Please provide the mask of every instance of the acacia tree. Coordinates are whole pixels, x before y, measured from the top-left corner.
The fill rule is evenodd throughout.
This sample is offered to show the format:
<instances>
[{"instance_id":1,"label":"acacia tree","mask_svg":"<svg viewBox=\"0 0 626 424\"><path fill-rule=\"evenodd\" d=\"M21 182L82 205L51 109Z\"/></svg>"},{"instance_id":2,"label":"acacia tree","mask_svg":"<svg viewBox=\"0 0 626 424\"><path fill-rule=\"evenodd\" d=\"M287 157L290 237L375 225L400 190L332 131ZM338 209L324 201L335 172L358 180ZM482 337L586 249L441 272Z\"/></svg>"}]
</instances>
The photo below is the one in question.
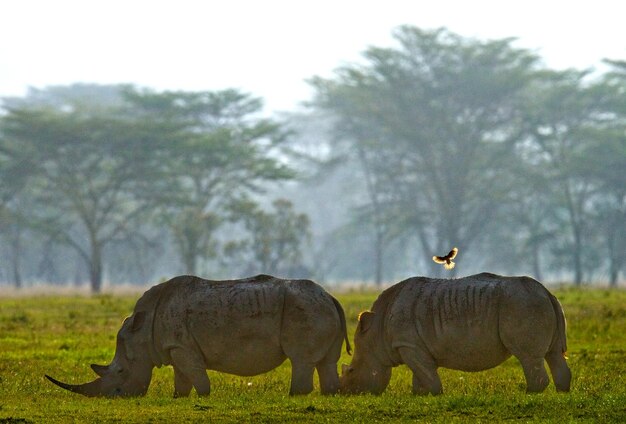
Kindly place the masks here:
<instances>
[{"instance_id":1,"label":"acacia tree","mask_svg":"<svg viewBox=\"0 0 626 424\"><path fill-rule=\"evenodd\" d=\"M528 92L525 115L527 155L536 167L542 169L544 181L551 186L550 195L542 200L553 209L556 221L560 228L566 229L555 241L556 256L569 259L560 263L573 270L573 278L576 285L582 284L585 271L590 271L599 264L593 258L597 245L591 241L595 234L593 215L593 198L597 188L593 181L580 175L578 159L587 149L590 142L589 129L594 128L601 113L599 100L585 81L588 73L576 71L547 72L542 79L538 79Z\"/></svg>"},{"instance_id":2,"label":"acacia tree","mask_svg":"<svg viewBox=\"0 0 626 424\"><path fill-rule=\"evenodd\" d=\"M226 90L210 92L156 92L131 90L126 93L126 97L135 107L137 116L147 120L160 120L177 129L176 135L171 137L158 155L162 158L158 165L169 187L168 192L173 194L168 201L160 204L160 220L170 229L185 272L195 274L200 260L213 257L219 252L215 235L228 213L228 205L236 198L248 193L261 191L264 183L293 178L294 173L273 154L286 135L279 124L259 116L262 106L261 100L235 90Z\"/></svg>"},{"instance_id":3,"label":"acacia tree","mask_svg":"<svg viewBox=\"0 0 626 424\"><path fill-rule=\"evenodd\" d=\"M7 275L11 275L14 286L18 289L22 287L22 277L21 266L23 246L23 237L26 227L22 219L23 208L19 207L21 203L17 196L24 187L27 171L31 167L30 159L19 161L12 155L17 146L12 145L7 138L3 136L1 126L0 128L0 239L5 241L6 248L0 250L1 255L5 249L4 255L7 259L2 261Z\"/></svg>"},{"instance_id":4,"label":"acacia tree","mask_svg":"<svg viewBox=\"0 0 626 424\"><path fill-rule=\"evenodd\" d=\"M375 182L368 201L375 221L407 228L416 235L428 257L435 252L447 252L453 245L465 252L493 222L493 218L513 183L507 172L508 160L514 160L513 147L521 137L519 100L523 91L536 74L537 57L525 50L512 48L512 39L484 42L462 38L444 29L426 31L404 26L395 31L398 48L371 48L364 53L365 65L350 65L338 70L335 79L315 78L312 83L317 92L314 106L336 115L335 135L351 144L357 156Z\"/></svg>"},{"instance_id":5,"label":"acacia tree","mask_svg":"<svg viewBox=\"0 0 626 424\"><path fill-rule=\"evenodd\" d=\"M573 160L573 175L594 183L594 190L591 202L593 207L593 226L601 233L604 243L605 258L608 265L609 282L611 287L617 286L620 271L626 264L626 171L626 99L626 62L607 61L614 68L591 85L588 90L588 96L593 99L592 119L582 132L587 141Z\"/></svg>"},{"instance_id":6,"label":"acacia tree","mask_svg":"<svg viewBox=\"0 0 626 424\"><path fill-rule=\"evenodd\" d=\"M24 226L19 224L19 218L9 206L4 206L0 204L0 240L5 240L7 245L7 250L5 254L8 260L2 261L6 269L3 271L11 274L11 278L16 289L22 288L21 260L22 254L22 245ZM0 249L0 257L4 253ZM3 270L0 267L0 272Z\"/></svg>"},{"instance_id":7,"label":"acacia tree","mask_svg":"<svg viewBox=\"0 0 626 424\"><path fill-rule=\"evenodd\" d=\"M2 124L5 141L4 148L14 164L18 164L25 186L21 193L32 205L27 218L29 226L56 241L72 247L84 261L88 270L92 291L99 292L102 285L104 248L114 240L136 234L144 215L149 209L148 193L159 190L155 187L155 170L150 161L142 160L143 153L152 151L158 139L154 135L166 136L168 130L155 122L148 128L139 126L127 118L128 114L123 108L100 102L98 98L87 99L81 95L55 96L58 89L50 92L51 102L9 102ZM121 87L109 87L108 91L119 92ZM69 88L63 94L73 91Z\"/></svg>"},{"instance_id":8,"label":"acacia tree","mask_svg":"<svg viewBox=\"0 0 626 424\"><path fill-rule=\"evenodd\" d=\"M554 196L554 189L547 178L541 166L521 162L512 171L520 184L513 187L509 194L507 203L499 218L500 222L508 224L503 226L502 230L505 234L505 246L498 249L500 255L494 255L492 262L502 262L502 258L508 256L513 262L519 262L520 257L526 258L525 263L530 263L530 269L523 272L529 273L538 280L543 280L545 268L549 265L549 248L559 234L560 230L552 205L548 200Z\"/></svg>"},{"instance_id":9,"label":"acacia tree","mask_svg":"<svg viewBox=\"0 0 626 424\"><path fill-rule=\"evenodd\" d=\"M240 264L246 264L246 274L261 272L271 274L288 274L292 277L302 277L302 250L310 235L308 215L294 211L293 205L290 201L283 199L278 199L272 202L273 212L265 211L255 202L248 199L240 199L231 206L233 221L242 223L246 231L246 238L241 240L231 240L225 247L225 255L231 261Z\"/></svg>"}]
</instances>

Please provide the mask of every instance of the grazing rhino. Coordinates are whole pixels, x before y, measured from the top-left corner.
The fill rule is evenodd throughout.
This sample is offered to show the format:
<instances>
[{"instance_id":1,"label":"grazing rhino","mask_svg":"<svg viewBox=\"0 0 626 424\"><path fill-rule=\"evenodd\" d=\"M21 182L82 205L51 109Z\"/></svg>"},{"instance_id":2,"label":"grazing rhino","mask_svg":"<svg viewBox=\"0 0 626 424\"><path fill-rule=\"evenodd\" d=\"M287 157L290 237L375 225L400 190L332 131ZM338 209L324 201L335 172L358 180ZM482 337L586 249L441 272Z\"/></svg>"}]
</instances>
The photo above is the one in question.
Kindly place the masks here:
<instances>
[{"instance_id":1,"label":"grazing rhino","mask_svg":"<svg viewBox=\"0 0 626 424\"><path fill-rule=\"evenodd\" d=\"M46 375L48 379L62 388L88 396L140 396L146 393L151 380L153 368L172 364L174 369L175 397L189 395L193 385L199 395L208 395L211 389L206 369L244 376L252 376L272 370L289 358L292 366L290 394L307 394L313 390L313 372L317 368L322 394L337 393L339 383L337 364L345 338L348 354L351 349L347 337L344 311L338 301L316 283L306 280L284 280L265 275L260 275L246 279L229 281L210 281L192 276L180 276L148 289L138 301L131 316L125 320L117 336L116 352L110 366L90 365L100 378L80 386L60 382Z\"/></svg>"},{"instance_id":2,"label":"grazing rhino","mask_svg":"<svg viewBox=\"0 0 626 424\"><path fill-rule=\"evenodd\" d=\"M571 375L565 360L566 344L566 324L563 311L558 301L543 285L530 277L507 277L484 273L458 279L436 279L417 277L405 280L385 290L374 303L371 311L361 313L354 338L355 350L351 365L343 365L340 380L340 391L344 393L382 393L389 383L392 367L405 363L413 372L413 394L441 394L442 386L436 368L441 367L465 371L481 371L497 366L513 354L518 358L524 370L528 392L542 392L550 382L544 366L544 359L548 362L557 391L569 392Z\"/></svg>"}]
</instances>

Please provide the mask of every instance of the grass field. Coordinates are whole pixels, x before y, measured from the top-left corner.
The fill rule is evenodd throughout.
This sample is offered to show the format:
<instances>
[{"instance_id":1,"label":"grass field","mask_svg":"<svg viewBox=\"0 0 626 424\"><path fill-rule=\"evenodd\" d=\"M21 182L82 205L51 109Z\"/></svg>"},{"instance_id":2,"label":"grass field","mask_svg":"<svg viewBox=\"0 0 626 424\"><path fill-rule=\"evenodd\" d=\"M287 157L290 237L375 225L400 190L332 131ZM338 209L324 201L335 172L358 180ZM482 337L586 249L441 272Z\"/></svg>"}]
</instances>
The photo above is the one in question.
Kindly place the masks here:
<instances>
[{"instance_id":1,"label":"grass field","mask_svg":"<svg viewBox=\"0 0 626 424\"><path fill-rule=\"evenodd\" d=\"M0 423L49 422L327 422L396 422L420 420L426 422L475 422L519 420L525 422L626 422L626 291L610 291L599 289L562 289L554 291L563 305L568 321L569 364L573 372L572 391L568 394L557 394L552 383L543 394L529 395L524 393L524 378L517 360L513 358L493 370L476 373L466 373L440 369L445 395L421 397L411 396L411 376L405 365L394 369L391 385L382 396L321 396L316 380L316 392L306 396L288 397L290 366L288 362L272 372L252 378L243 378L209 371L213 393L208 398L198 398L193 392L191 398L173 399L173 373L171 367L155 369L149 393L143 398L117 399L86 398L60 389L43 378L45 372L68 383L84 383L96 377L89 367L90 363L108 364L114 355L115 336L123 318L130 314L138 295L62 296L41 296L0 298ZM353 292L336 295L346 311L351 339L354 332L357 313L370 307L378 293ZM350 363L345 348L341 361Z\"/></svg>"}]
</instances>

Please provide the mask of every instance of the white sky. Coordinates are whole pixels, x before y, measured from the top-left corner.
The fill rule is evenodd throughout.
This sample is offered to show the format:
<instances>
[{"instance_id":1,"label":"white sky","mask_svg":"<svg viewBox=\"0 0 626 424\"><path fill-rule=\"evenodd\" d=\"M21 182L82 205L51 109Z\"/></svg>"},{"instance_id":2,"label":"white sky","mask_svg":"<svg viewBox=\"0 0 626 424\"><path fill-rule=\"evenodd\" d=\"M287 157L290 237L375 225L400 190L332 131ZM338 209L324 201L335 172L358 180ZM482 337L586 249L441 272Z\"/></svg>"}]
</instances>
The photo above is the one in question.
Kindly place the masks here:
<instances>
[{"instance_id":1,"label":"white sky","mask_svg":"<svg viewBox=\"0 0 626 424\"><path fill-rule=\"evenodd\" d=\"M537 52L549 67L559 69L569 67L581 69L598 66L603 57L626 60L626 3L619 0L578 1L546 0L507 1L503 0L405 0L318 0L314 1L282 0L207 0L203 1L85 0L0 0L0 97L25 95L28 88L76 83L131 83L160 90L165 89L199 91L234 87L264 98L267 112L289 110L309 99L311 91L304 81L314 75L329 76L336 67L359 59L361 52L371 45L388 46L392 44L391 30L403 23L426 29L444 26L462 36L484 39L519 37L517 45Z\"/></svg>"}]
</instances>

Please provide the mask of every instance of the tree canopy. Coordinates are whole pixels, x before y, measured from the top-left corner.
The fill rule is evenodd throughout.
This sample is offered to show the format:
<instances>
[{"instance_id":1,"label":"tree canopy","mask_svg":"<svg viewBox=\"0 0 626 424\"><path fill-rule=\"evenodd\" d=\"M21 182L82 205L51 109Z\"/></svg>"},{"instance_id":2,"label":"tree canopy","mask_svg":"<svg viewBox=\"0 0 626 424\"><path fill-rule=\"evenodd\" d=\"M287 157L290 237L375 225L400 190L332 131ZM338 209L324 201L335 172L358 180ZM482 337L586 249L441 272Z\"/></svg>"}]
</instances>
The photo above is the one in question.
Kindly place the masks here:
<instances>
[{"instance_id":1,"label":"tree canopy","mask_svg":"<svg viewBox=\"0 0 626 424\"><path fill-rule=\"evenodd\" d=\"M624 138L624 123L617 118L624 103L623 79L617 71L601 81L590 79L586 71L553 71L543 68L539 57L524 49L514 48L512 39L483 41L461 37L445 29L427 31L405 26L395 32L396 46L388 48L370 48L364 54L364 62L339 68L334 77L311 79L316 94L312 104L316 111L324 111L333 125L331 142L343 154L360 164L364 196L354 207L356 221L369 223L376 246L376 263L381 267L384 248L394 239L411 238L419 242L426 267L431 254L443 254L453 246L460 247L459 263L467 258L491 264L487 255L463 253L483 249L507 232L500 247L519 245L521 232L510 232L515 227L528 229L535 272L540 273L539 252L546 240L558 235L550 227L556 225L560 228L558 240L552 240L551 249L568 258L565 265L574 271L574 281L581 284L584 269L592 269L598 258L596 243L590 243L592 218L588 212L593 206L599 180L581 177L578 159L591 149L598 154L610 146L611 135L621 142ZM546 211L554 211L550 223L546 226ZM598 141L604 147L596 149L591 140ZM513 247L505 247L513 256L517 255ZM376 280L381 280L383 272L378 268ZM515 214L523 203L525 213ZM599 164L607 159L596 156ZM439 272L430 265L429 272Z\"/></svg>"},{"instance_id":2,"label":"tree canopy","mask_svg":"<svg viewBox=\"0 0 626 424\"><path fill-rule=\"evenodd\" d=\"M0 120L0 256L0 281L90 281L93 291L100 291L103 280L140 281L180 272L232 277L254 272L335 280L388 282L416 274L441 276L486 271L574 281L577 285L599 278L616 285L626 266L626 62L607 58L605 71L548 69L536 53L517 47L514 39L484 40L463 37L444 28L428 30L405 26L396 29L392 47L368 47L361 61L340 66L330 77L313 77L310 81L314 94L305 112L269 118L263 113L263 100L236 89L198 92L159 91L127 85L74 85L31 90L25 97L3 99ZM432 256L445 254L453 247L460 248L454 271L445 271L431 260Z\"/></svg>"},{"instance_id":3,"label":"tree canopy","mask_svg":"<svg viewBox=\"0 0 626 424\"><path fill-rule=\"evenodd\" d=\"M37 93L30 101L11 101L2 120L2 171L7 177L6 198L18 192L23 202L12 202L14 213L23 217L32 230L44 233L50 238L75 250L84 261L89 271L92 290L101 290L104 249L119 239L141 237L141 227L150 222L164 223L170 230L186 272L196 273L196 260L209 258L213 234L227 212L229 203L245 193L261 190L260 181L291 179L294 173L271 153L284 136L275 122L255 117L261 105L259 100L233 90L202 93L158 93L138 90L128 86L115 86L95 91L108 94L107 98L72 96L72 90L85 91L85 86ZM29 206L16 209L27 200Z\"/></svg>"}]
</instances>

